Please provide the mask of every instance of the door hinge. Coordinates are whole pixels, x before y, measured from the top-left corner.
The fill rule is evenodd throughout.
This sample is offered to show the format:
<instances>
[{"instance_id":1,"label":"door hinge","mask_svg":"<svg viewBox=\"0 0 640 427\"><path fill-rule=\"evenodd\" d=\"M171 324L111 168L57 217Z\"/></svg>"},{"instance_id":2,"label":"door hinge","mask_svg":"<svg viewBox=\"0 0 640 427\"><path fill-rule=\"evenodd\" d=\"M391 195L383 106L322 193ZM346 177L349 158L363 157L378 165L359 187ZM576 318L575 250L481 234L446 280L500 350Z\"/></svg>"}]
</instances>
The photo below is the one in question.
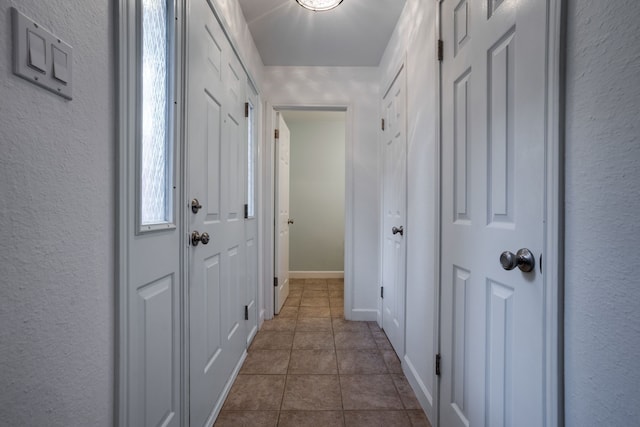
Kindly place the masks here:
<instances>
[{"instance_id":1,"label":"door hinge","mask_svg":"<svg viewBox=\"0 0 640 427\"><path fill-rule=\"evenodd\" d=\"M279 129L275 129L274 134L275 139L279 139Z\"/></svg>"},{"instance_id":2,"label":"door hinge","mask_svg":"<svg viewBox=\"0 0 640 427\"><path fill-rule=\"evenodd\" d=\"M247 219L248 217L248 204L244 204L244 218Z\"/></svg>"},{"instance_id":3,"label":"door hinge","mask_svg":"<svg viewBox=\"0 0 640 427\"><path fill-rule=\"evenodd\" d=\"M435 363L435 371L437 376L440 376L441 374L441 356L438 352L438 354L436 354Z\"/></svg>"},{"instance_id":4,"label":"door hinge","mask_svg":"<svg viewBox=\"0 0 640 427\"><path fill-rule=\"evenodd\" d=\"M249 314L248 307L246 304L244 307L244 316L245 320L249 320Z\"/></svg>"},{"instance_id":5,"label":"door hinge","mask_svg":"<svg viewBox=\"0 0 640 427\"><path fill-rule=\"evenodd\" d=\"M249 104L247 101L245 104L245 118L248 118L249 116Z\"/></svg>"},{"instance_id":6,"label":"door hinge","mask_svg":"<svg viewBox=\"0 0 640 427\"><path fill-rule=\"evenodd\" d=\"M385 121L383 117L381 120L381 130L384 131L385 129Z\"/></svg>"},{"instance_id":7,"label":"door hinge","mask_svg":"<svg viewBox=\"0 0 640 427\"><path fill-rule=\"evenodd\" d=\"M439 61L443 61L443 40L438 40L437 43L437 60Z\"/></svg>"},{"instance_id":8,"label":"door hinge","mask_svg":"<svg viewBox=\"0 0 640 427\"><path fill-rule=\"evenodd\" d=\"M383 300L384 296L384 288L382 285L380 288L380 296Z\"/></svg>"},{"instance_id":9,"label":"door hinge","mask_svg":"<svg viewBox=\"0 0 640 427\"><path fill-rule=\"evenodd\" d=\"M278 285L278 278L276 277L274 277L274 286L277 287Z\"/></svg>"}]
</instances>

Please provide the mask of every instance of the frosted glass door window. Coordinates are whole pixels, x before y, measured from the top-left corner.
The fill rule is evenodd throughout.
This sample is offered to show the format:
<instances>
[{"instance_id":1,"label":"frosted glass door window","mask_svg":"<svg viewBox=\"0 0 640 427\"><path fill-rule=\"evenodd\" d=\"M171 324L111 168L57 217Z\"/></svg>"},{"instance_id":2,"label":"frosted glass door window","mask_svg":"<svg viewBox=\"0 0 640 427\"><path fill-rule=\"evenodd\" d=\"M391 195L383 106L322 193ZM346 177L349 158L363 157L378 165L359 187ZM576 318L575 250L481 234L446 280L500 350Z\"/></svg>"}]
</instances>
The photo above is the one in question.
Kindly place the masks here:
<instances>
[{"instance_id":1,"label":"frosted glass door window","mask_svg":"<svg viewBox=\"0 0 640 427\"><path fill-rule=\"evenodd\" d=\"M254 107L250 102L248 105L248 144L247 155L248 153L247 164L247 217L251 218L255 216L255 186L256 172L255 174L256 166L256 139L254 133Z\"/></svg>"},{"instance_id":2,"label":"frosted glass door window","mask_svg":"<svg viewBox=\"0 0 640 427\"><path fill-rule=\"evenodd\" d=\"M171 194L172 182L171 166L172 158L171 140L169 129L168 91L170 86L169 81L169 40L167 30L167 21L168 13L166 0L142 0L142 29L141 58L142 84L141 162L140 185L140 213L142 225L157 224L172 222L173 218Z\"/></svg>"}]
</instances>

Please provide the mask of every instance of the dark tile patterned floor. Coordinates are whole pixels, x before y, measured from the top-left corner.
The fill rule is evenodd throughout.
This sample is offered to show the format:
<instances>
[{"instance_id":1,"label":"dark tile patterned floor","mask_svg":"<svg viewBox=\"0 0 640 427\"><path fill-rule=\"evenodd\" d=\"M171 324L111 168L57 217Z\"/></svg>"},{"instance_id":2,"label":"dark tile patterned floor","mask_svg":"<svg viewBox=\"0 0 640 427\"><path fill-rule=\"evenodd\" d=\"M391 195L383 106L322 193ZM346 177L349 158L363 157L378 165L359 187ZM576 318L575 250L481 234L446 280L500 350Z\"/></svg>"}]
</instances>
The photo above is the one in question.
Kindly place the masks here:
<instances>
[{"instance_id":1,"label":"dark tile patterned floor","mask_svg":"<svg viewBox=\"0 0 640 427\"><path fill-rule=\"evenodd\" d=\"M279 426L304 427L330 427L335 426L358 427L430 426L410 386L402 372L401 365L386 336L375 322L353 322L344 320L343 312L344 296L342 279L291 279L290 293L281 312L275 319L265 322L249 348L247 357L214 426L274 427Z\"/></svg>"}]
</instances>

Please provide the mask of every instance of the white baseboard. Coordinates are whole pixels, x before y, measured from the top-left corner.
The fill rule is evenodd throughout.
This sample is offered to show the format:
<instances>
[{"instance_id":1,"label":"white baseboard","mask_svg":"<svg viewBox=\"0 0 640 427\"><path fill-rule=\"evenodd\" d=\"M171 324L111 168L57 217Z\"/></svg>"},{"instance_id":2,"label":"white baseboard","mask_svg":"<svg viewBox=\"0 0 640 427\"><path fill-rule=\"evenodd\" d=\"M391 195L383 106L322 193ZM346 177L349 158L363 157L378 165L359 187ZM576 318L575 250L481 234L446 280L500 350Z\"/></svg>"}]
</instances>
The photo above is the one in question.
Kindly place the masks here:
<instances>
[{"instance_id":1,"label":"white baseboard","mask_svg":"<svg viewBox=\"0 0 640 427\"><path fill-rule=\"evenodd\" d=\"M402 364L405 375L414 392L416 397L427 416L431 420L435 419L434 408L434 398L420 377L415 367L409 357L405 354Z\"/></svg>"},{"instance_id":2,"label":"white baseboard","mask_svg":"<svg viewBox=\"0 0 640 427\"><path fill-rule=\"evenodd\" d=\"M245 350L241 356L239 360L220 395L218 400L216 404L205 425L213 425L215 422L221 410L224 403L230 392L232 386L235 381L244 362L247 356L247 351Z\"/></svg>"},{"instance_id":3,"label":"white baseboard","mask_svg":"<svg viewBox=\"0 0 640 427\"><path fill-rule=\"evenodd\" d=\"M323 279L333 279L344 278L344 271L289 271L289 278L298 279L308 278Z\"/></svg>"},{"instance_id":4,"label":"white baseboard","mask_svg":"<svg viewBox=\"0 0 640 427\"><path fill-rule=\"evenodd\" d=\"M378 314L378 310L368 309L352 309L349 313L345 312L345 316L346 320L359 321L377 321Z\"/></svg>"}]
</instances>

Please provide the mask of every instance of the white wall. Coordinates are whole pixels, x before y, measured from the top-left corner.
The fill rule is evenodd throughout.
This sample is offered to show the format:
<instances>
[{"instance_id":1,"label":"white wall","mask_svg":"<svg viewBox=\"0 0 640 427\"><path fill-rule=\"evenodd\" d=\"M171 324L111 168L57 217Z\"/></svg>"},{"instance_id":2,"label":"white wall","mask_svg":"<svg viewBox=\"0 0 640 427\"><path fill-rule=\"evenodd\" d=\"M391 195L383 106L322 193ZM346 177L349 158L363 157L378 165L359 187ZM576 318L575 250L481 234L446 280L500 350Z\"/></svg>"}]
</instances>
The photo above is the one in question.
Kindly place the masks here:
<instances>
[{"instance_id":1,"label":"white wall","mask_svg":"<svg viewBox=\"0 0 640 427\"><path fill-rule=\"evenodd\" d=\"M0 412L0 425L113 426L114 366L114 303L115 165L113 13L112 1L92 1L90 6L83 0L1 0L0 5L0 185ZM73 76L73 101L67 101L12 74L10 6L14 6L71 45L74 49Z\"/></svg>"},{"instance_id":2,"label":"white wall","mask_svg":"<svg viewBox=\"0 0 640 427\"><path fill-rule=\"evenodd\" d=\"M378 92L379 88L378 69L371 67L265 67L263 83L264 97L275 106L294 105L333 106L344 105L348 106L347 119L347 145L351 145L353 162L353 188L346 188L354 197L353 225L354 247L353 295L349 296L345 295L345 301L352 298L352 305L345 314L355 320L375 320L377 311L378 267L378 214L379 207L377 157L377 131L379 124Z\"/></svg>"},{"instance_id":3,"label":"white wall","mask_svg":"<svg viewBox=\"0 0 640 427\"><path fill-rule=\"evenodd\" d=\"M345 129L344 112L295 112L282 112L291 133L290 145L291 149L290 166L290 217L296 221L290 227L290 249L289 270L298 272L311 271L344 271L345 157Z\"/></svg>"},{"instance_id":4,"label":"white wall","mask_svg":"<svg viewBox=\"0 0 640 427\"><path fill-rule=\"evenodd\" d=\"M637 425L640 415L640 286L637 256L640 237L640 60L640 3L636 0L605 2L598 0L568 0L566 118L566 187L565 356L566 426Z\"/></svg>"},{"instance_id":5,"label":"white wall","mask_svg":"<svg viewBox=\"0 0 640 427\"><path fill-rule=\"evenodd\" d=\"M435 49L436 41L435 20L437 3L418 0L407 0L407 3L381 62L381 91L384 91L397 71L399 64L406 60L408 137L407 142L407 212L406 237L407 250L406 301L406 327L405 354L401 355L406 375L429 418L436 421L432 406L436 391L436 379L434 374L437 328L437 293L436 250L438 246L438 227L436 221L438 209L438 142L437 138L436 65Z\"/></svg>"}]
</instances>

